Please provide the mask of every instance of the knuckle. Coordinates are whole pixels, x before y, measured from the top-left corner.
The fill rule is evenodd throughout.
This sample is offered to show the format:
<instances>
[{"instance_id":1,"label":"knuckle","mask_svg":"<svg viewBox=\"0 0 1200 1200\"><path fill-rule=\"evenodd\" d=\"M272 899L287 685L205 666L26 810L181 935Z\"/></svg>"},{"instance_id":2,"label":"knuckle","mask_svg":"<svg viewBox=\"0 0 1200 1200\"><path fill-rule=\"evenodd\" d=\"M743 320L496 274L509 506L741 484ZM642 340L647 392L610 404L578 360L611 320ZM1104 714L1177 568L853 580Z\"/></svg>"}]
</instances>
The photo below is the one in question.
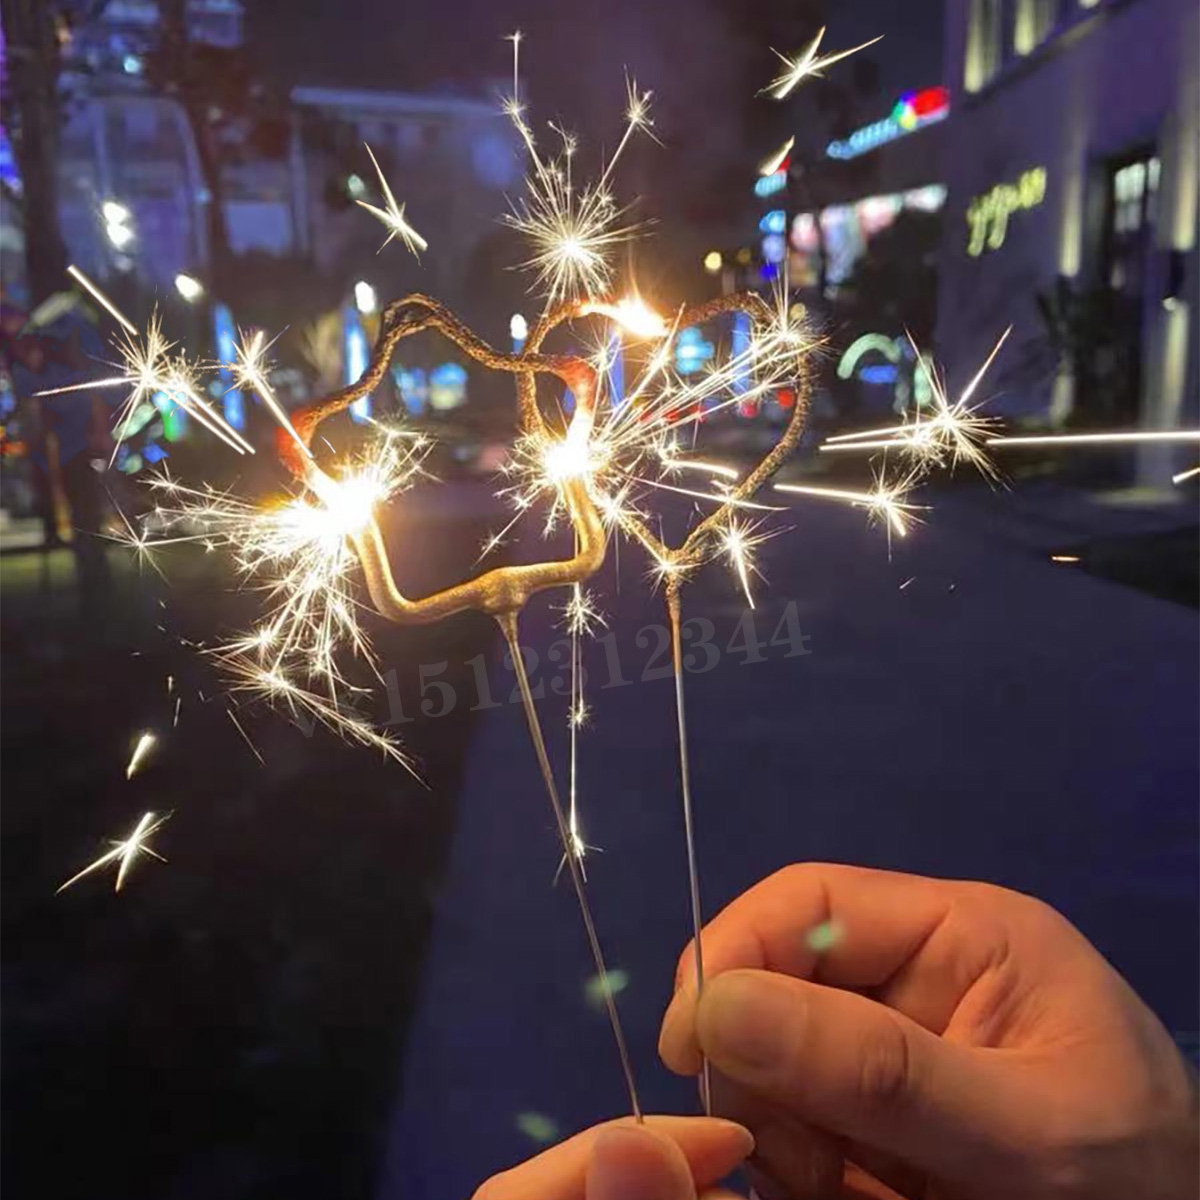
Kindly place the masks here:
<instances>
[{"instance_id":1,"label":"knuckle","mask_svg":"<svg viewBox=\"0 0 1200 1200\"><path fill-rule=\"evenodd\" d=\"M912 1059L908 1038L903 1030L891 1021L884 1021L860 1044L857 1079L857 1102L870 1112L887 1112L907 1102L912 1090Z\"/></svg>"}]
</instances>

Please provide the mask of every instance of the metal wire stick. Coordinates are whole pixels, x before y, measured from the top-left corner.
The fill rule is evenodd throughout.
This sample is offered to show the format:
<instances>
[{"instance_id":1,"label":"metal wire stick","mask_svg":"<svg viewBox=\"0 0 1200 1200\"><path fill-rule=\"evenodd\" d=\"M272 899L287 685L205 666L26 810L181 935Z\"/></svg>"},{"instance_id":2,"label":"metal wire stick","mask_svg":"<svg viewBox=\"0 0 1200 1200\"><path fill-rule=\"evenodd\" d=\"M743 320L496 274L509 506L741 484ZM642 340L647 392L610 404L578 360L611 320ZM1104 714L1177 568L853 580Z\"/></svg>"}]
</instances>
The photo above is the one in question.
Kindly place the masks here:
<instances>
[{"instance_id":1,"label":"metal wire stick","mask_svg":"<svg viewBox=\"0 0 1200 1200\"><path fill-rule=\"evenodd\" d=\"M540 724L518 642L516 616L512 613L503 613L496 616L507 642L522 699L529 730L553 812L568 869L571 877L592 956L597 970L611 1027L616 1043L634 1117L641 1124L643 1116L632 1066L623 1030L587 896L580 866L572 843L570 830L553 777Z\"/></svg>"}]
</instances>

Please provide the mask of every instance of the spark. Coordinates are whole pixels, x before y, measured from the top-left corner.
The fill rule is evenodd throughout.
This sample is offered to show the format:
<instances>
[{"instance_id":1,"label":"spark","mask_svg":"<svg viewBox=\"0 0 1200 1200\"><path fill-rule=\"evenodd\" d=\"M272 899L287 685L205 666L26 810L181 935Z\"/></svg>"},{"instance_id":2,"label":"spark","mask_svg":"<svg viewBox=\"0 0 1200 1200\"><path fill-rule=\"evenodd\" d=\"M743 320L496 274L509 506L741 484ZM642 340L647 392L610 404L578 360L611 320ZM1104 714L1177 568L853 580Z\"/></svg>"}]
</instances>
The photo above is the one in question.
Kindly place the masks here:
<instances>
[{"instance_id":1,"label":"spark","mask_svg":"<svg viewBox=\"0 0 1200 1200\"><path fill-rule=\"evenodd\" d=\"M670 332L670 328L664 318L649 308L641 298L635 295L623 298L615 304L592 302L582 304L580 315L596 314L606 316L627 333L636 338L648 340L666 337Z\"/></svg>"},{"instance_id":2,"label":"spark","mask_svg":"<svg viewBox=\"0 0 1200 1200\"><path fill-rule=\"evenodd\" d=\"M978 386L1011 333L1010 326L999 339L981 366L955 401L950 403L944 381L929 367L915 343L910 341L920 369L924 374L934 398L934 412L924 419L919 409L913 420L892 426L837 435L827 439L819 446L822 452L886 450L899 449L909 452L919 461L938 466L949 458L952 469L962 461L974 465L983 475L994 478L995 472L983 446L992 443L988 436L996 427L997 421L978 412L978 406L971 403Z\"/></svg>"},{"instance_id":3,"label":"spark","mask_svg":"<svg viewBox=\"0 0 1200 1200\"><path fill-rule=\"evenodd\" d=\"M388 231L388 236L380 248L380 252L395 238L399 237L410 251L419 259L419 252L428 248L428 243L412 226L405 217L405 204L398 203L370 146L365 145L378 176L386 207L382 208L358 199L357 204L376 217Z\"/></svg>"},{"instance_id":4,"label":"spark","mask_svg":"<svg viewBox=\"0 0 1200 1200\"><path fill-rule=\"evenodd\" d=\"M1200 475L1200 464L1172 476L1172 483L1177 485L1189 479Z\"/></svg>"},{"instance_id":5,"label":"spark","mask_svg":"<svg viewBox=\"0 0 1200 1200\"><path fill-rule=\"evenodd\" d=\"M988 439L987 444L1004 446L1025 445L1045 445L1149 443L1200 442L1200 430L1165 430L1161 431L1119 431L1084 434L1064 434L1029 436L999 436Z\"/></svg>"},{"instance_id":6,"label":"spark","mask_svg":"<svg viewBox=\"0 0 1200 1200\"><path fill-rule=\"evenodd\" d=\"M789 137L782 147L762 161L758 167L758 172L761 177L771 176L782 168L795 143L795 135Z\"/></svg>"},{"instance_id":7,"label":"spark","mask_svg":"<svg viewBox=\"0 0 1200 1200\"><path fill-rule=\"evenodd\" d=\"M266 356L270 348L263 330L255 330L247 339L245 334L235 348L235 363L233 367L235 387L243 387L257 394L281 426L299 447L305 457L312 459L312 452L298 434L269 382Z\"/></svg>"},{"instance_id":8,"label":"spark","mask_svg":"<svg viewBox=\"0 0 1200 1200\"><path fill-rule=\"evenodd\" d=\"M754 562L754 552L757 546L772 537L774 533L758 533L759 525L739 521L731 517L720 535L720 543L734 570L751 609L755 608L751 587L751 574L762 576Z\"/></svg>"},{"instance_id":9,"label":"spark","mask_svg":"<svg viewBox=\"0 0 1200 1200\"><path fill-rule=\"evenodd\" d=\"M826 30L823 25L808 46L794 58L773 51L784 64L785 70L763 91L770 94L775 100L785 99L801 82L810 77L820 77L824 69L845 58L882 40L880 36L847 50L819 56L818 51Z\"/></svg>"},{"instance_id":10,"label":"spark","mask_svg":"<svg viewBox=\"0 0 1200 1200\"><path fill-rule=\"evenodd\" d=\"M212 653L241 689L287 706L294 714L303 709L334 729L404 761L391 739L376 733L369 724L339 707L336 696L350 685L341 661L345 655L363 662L378 676L374 654L359 624L359 605L354 586L357 558L352 539L372 522L377 507L410 485L420 473L427 440L396 438L385 433L375 438L360 458L346 462L335 476L310 464L303 490L268 504L254 504L208 486L194 489L162 475L150 482L162 498L153 515L162 536L152 541L134 531L132 543L140 549L176 542L193 542L228 550L241 576L265 591L266 611L253 628L212 649Z\"/></svg>"},{"instance_id":11,"label":"spark","mask_svg":"<svg viewBox=\"0 0 1200 1200\"><path fill-rule=\"evenodd\" d=\"M874 516L885 520L890 531L901 537L906 535L920 507L907 502L906 498L915 483L915 475L909 474L896 483L887 484L882 477L877 479L875 487L867 492L803 485L776 483L773 490L787 493L842 501L866 509Z\"/></svg>"},{"instance_id":12,"label":"spark","mask_svg":"<svg viewBox=\"0 0 1200 1200\"><path fill-rule=\"evenodd\" d=\"M1051 562L1066 564L1075 564L1081 561L1079 556L1073 555L1050 555Z\"/></svg>"},{"instance_id":13,"label":"spark","mask_svg":"<svg viewBox=\"0 0 1200 1200\"><path fill-rule=\"evenodd\" d=\"M513 51L513 86L512 99L514 103L518 103L519 93L519 49L524 34L518 29L504 38L512 43Z\"/></svg>"},{"instance_id":14,"label":"spark","mask_svg":"<svg viewBox=\"0 0 1200 1200\"><path fill-rule=\"evenodd\" d=\"M148 845L148 840L168 818L156 818L155 812L147 812L142 816L129 837L124 840L109 840L113 847L60 886L55 893L60 893L87 875L114 861L119 861L114 891L120 892L130 867L138 854L144 854L163 862L168 861Z\"/></svg>"},{"instance_id":15,"label":"spark","mask_svg":"<svg viewBox=\"0 0 1200 1200\"><path fill-rule=\"evenodd\" d=\"M254 447L233 428L199 393L199 368L184 357L170 354L175 345L165 338L157 312L152 315L143 334L125 317L106 294L80 270L72 264L67 271L121 326L122 333L114 345L121 361L114 365L119 375L39 392L37 396L49 396L78 391L121 387L129 389L129 394L118 410L114 430L114 458L139 408L159 394L193 416L211 432L239 453L254 453Z\"/></svg>"},{"instance_id":16,"label":"spark","mask_svg":"<svg viewBox=\"0 0 1200 1200\"><path fill-rule=\"evenodd\" d=\"M153 733L146 731L141 734L136 744L125 770L125 776L127 780L131 779L143 763L148 754L152 751L158 740Z\"/></svg>"},{"instance_id":17,"label":"spark","mask_svg":"<svg viewBox=\"0 0 1200 1200\"><path fill-rule=\"evenodd\" d=\"M574 635L589 636L598 628L608 625L596 604L593 594L578 584L573 587L571 598L562 610L568 631Z\"/></svg>"},{"instance_id":18,"label":"spark","mask_svg":"<svg viewBox=\"0 0 1200 1200\"><path fill-rule=\"evenodd\" d=\"M503 107L526 146L532 169L525 179L526 194L503 219L529 242L532 255L521 265L535 273L534 287L545 290L548 305L571 297L586 298L606 293L614 275L609 255L636 232L636 226L623 223L628 210L618 205L609 186L610 176L634 132L651 130L649 112L652 93L640 91L633 80L627 80L626 127L615 151L596 180L579 189L573 183L571 166L576 148L575 138L559 128L560 151L557 157L546 161L540 154L516 93Z\"/></svg>"},{"instance_id":19,"label":"spark","mask_svg":"<svg viewBox=\"0 0 1200 1200\"><path fill-rule=\"evenodd\" d=\"M137 336L139 331L136 326L125 317L107 295L81 270L72 263L66 269L68 275L73 279L117 321L128 335Z\"/></svg>"},{"instance_id":20,"label":"spark","mask_svg":"<svg viewBox=\"0 0 1200 1200\"><path fill-rule=\"evenodd\" d=\"M226 714L235 728L254 756L259 761L261 765L265 765L265 761L242 725L234 714L231 709L226 709Z\"/></svg>"}]
</instances>

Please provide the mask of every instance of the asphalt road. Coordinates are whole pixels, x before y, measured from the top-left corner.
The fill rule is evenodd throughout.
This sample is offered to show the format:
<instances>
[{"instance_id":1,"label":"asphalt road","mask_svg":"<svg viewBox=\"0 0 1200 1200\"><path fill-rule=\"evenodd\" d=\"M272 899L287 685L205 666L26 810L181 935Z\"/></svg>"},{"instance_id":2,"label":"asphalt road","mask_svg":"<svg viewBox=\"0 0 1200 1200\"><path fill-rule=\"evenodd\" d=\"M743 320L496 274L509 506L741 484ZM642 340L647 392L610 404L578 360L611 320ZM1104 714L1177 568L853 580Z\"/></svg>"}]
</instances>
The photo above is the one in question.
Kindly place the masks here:
<instances>
[{"instance_id":1,"label":"asphalt road","mask_svg":"<svg viewBox=\"0 0 1200 1200\"><path fill-rule=\"evenodd\" d=\"M1023 494L939 496L924 528L893 548L855 512L815 502L795 513L794 530L764 548L766 575L752 619L723 571L709 572L686 592L685 615L712 623L712 651L697 650L687 692L704 901L709 914L774 869L797 860L830 860L996 882L1042 896L1074 920L1158 1011L1187 1053L1197 1043L1197 626L1195 610L1086 574L1087 563L1051 562L1055 546L1077 546L1086 533L1061 513L1033 513ZM592 972L570 888L552 886L559 853L519 708L507 703L481 714L467 764L449 873L436 913L431 955L403 1066L403 1087L378 1194L382 1200L431 1200L468 1195L481 1178L533 1152L543 1141L628 1110L613 1044L588 982ZM675 771L671 681L660 671L663 612L640 578L643 564L626 548L618 570L597 581L612 637L587 651L593 723L581 741L580 796L586 839L600 849L588 858L590 893L610 962L626 986L619 997L647 1109L694 1111L695 1093L658 1065L654 1045L677 954L689 935L682 828ZM565 704L543 659L558 633L541 607L526 622L525 638L543 657L534 675L548 686L541 708L560 768L565 762ZM493 660L491 693L506 699L512 674ZM1137 526L1127 513L1099 525Z\"/></svg>"},{"instance_id":2,"label":"asphalt road","mask_svg":"<svg viewBox=\"0 0 1200 1200\"><path fill-rule=\"evenodd\" d=\"M252 604L203 558L164 563L171 585L120 569L110 604L78 611L67 554L0 559L3 789L4 1180L16 1193L55 1200L319 1197L453 1198L553 1137L624 1109L623 1089L569 887L554 884L559 852L513 686L490 622L468 617L424 630L374 629L392 687L381 708L420 759L425 784L321 733L307 739L275 714L238 710L261 764L227 718L228 697L190 641L245 622ZM1041 894L1075 920L1146 996L1186 1047L1196 1047L1197 635L1194 610L1085 574L1090 563L1052 564L1049 553L1091 536L1068 519L1017 521L1022 496L940 496L924 530L893 549L855 513L815 503L796 512L791 531L766 545L753 616L721 570L707 572L685 595L695 672L687 679L701 868L709 913L777 866L800 859L831 859L996 881ZM621 998L646 1107L691 1111L695 1096L656 1064L653 1044L689 919L662 612L635 553L623 546L596 586L610 625L586 651L593 722L581 739L580 791L591 894L610 964L625 980ZM480 488L447 486L394 526L404 586L415 593L462 576L491 520ZM565 764L565 649L549 601L534 605L522 632L556 764ZM172 813L156 844L169 863L140 863L120 895L99 875L56 897L55 888L149 810ZM131 781L123 777L131 742L146 727L161 732L160 749Z\"/></svg>"}]
</instances>

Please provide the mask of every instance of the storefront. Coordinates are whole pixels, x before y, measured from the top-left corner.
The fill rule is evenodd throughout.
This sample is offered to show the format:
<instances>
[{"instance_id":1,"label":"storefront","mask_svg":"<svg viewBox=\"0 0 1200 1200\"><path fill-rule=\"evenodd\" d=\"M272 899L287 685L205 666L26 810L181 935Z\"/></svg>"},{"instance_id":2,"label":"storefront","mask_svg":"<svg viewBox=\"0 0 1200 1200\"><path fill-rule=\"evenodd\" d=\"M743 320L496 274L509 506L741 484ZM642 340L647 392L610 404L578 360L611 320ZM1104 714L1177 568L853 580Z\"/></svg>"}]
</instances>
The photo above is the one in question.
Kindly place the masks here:
<instances>
[{"instance_id":1,"label":"storefront","mask_svg":"<svg viewBox=\"0 0 1200 1200\"><path fill-rule=\"evenodd\" d=\"M952 114L944 126L947 197L940 275L937 348L954 378L964 379L1010 323L1014 336L995 377L997 410L1032 423L1161 428L1197 424L1197 247L1198 99L1196 57L1200 20L1192 0L964 0L947 4L947 76L952 88ZM1152 475L1152 454L1142 464L1143 479Z\"/></svg>"}]
</instances>

